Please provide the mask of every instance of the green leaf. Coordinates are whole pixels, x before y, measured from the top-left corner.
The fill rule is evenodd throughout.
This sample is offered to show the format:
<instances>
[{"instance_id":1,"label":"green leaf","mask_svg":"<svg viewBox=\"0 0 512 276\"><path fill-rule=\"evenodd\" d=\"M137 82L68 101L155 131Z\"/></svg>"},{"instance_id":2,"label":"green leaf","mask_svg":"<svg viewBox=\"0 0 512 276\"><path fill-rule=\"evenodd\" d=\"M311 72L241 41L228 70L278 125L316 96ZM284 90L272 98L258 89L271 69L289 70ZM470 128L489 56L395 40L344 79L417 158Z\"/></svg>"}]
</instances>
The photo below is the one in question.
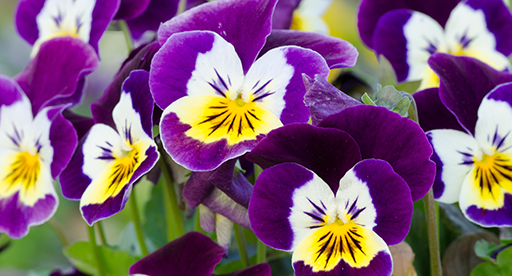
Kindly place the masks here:
<instances>
[{"instance_id":1,"label":"green leaf","mask_svg":"<svg viewBox=\"0 0 512 276\"><path fill-rule=\"evenodd\" d=\"M388 85L396 85L397 83L397 78L394 70L391 64L383 55L379 55L379 81L383 86Z\"/></svg>"},{"instance_id":2,"label":"green leaf","mask_svg":"<svg viewBox=\"0 0 512 276\"><path fill-rule=\"evenodd\" d=\"M145 222L143 225L143 230L146 235L151 241L155 246L160 247L167 243L167 235L166 237L167 229L166 222L164 212L164 206L162 184L161 182L159 185L155 185L152 189L150 199L146 204L144 210Z\"/></svg>"},{"instance_id":3,"label":"green leaf","mask_svg":"<svg viewBox=\"0 0 512 276\"><path fill-rule=\"evenodd\" d=\"M376 105L367 93L364 93L362 97L361 96L361 101L365 104L367 105L371 105L376 106Z\"/></svg>"},{"instance_id":4,"label":"green leaf","mask_svg":"<svg viewBox=\"0 0 512 276\"><path fill-rule=\"evenodd\" d=\"M129 269L130 266L140 258L133 256L128 253L111 247L99 246L101 259L106 275L111 276L123 276L128 275ZM63 250L64 254L75 267L81 271L88 274L94 275L98 274L97 266L90 243L83 241L79 241L67 247Z\"/></svg>"},{"instance_id":5,"label":"green leaf","mask_svg":"<svg viewBox=\"0 0 512 276\"><path fill-rule=\"evenodd\" d=\"M483 240L476 241L474 251L475 249L475 254L480 258L487 261L494 262L494 261L491 257L491 256L493 252L501 247L501 245L497 245L493 243L489 243L488 241L481 239Z\"/></svg>"},{"instance_id":6,"label":"green leaf","mask_svg":"<svg viewBox=\"0 0 512 276\"><path fill-rule=\"evenodd\" d=\"M509 247L498 254L496 259L496 263L486 262L479 265L471 272L471 276L507 276L512 275L512 247ZM476 245L475 248L476 250Z\"/></svg>"}]
</instances>

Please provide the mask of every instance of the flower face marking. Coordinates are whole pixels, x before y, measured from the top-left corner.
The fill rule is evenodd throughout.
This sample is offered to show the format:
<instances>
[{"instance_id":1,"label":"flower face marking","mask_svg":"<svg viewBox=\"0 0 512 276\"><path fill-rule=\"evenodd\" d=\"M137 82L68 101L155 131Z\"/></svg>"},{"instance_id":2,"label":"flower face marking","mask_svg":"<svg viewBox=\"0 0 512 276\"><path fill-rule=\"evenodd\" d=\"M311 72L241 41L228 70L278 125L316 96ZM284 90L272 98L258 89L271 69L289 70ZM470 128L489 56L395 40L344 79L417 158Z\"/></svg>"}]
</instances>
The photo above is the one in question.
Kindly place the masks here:
<instances>
[{"instance_id":1,"label":"flower face marking","mask_svg":"<svg viewBox=\"0 0 512 276\"><path fill-rule=\"evenodd\" d=\"M10 184L11 187L17 184L22 184L26 190L34 187L40 172L41 166L39 159L39 155L36 153L34 155L28 152L22 152L17 155L15 160L11 166L11 172L5 177L4 181Z\"/></svg>"}]
</instances>

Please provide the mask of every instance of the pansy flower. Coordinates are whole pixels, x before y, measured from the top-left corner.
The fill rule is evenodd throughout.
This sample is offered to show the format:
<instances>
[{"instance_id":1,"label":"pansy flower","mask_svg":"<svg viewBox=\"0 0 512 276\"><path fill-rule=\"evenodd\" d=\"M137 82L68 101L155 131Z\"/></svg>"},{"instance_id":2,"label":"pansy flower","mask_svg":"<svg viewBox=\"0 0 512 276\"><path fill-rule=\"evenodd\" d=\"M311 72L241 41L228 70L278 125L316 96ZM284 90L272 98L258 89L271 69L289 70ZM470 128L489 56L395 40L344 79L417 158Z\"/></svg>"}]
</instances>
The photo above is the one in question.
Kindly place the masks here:
<instances>
[{"instance_id":1,"label":"pansy flower","mask_svg":"<svg viewBox=\"0 0 512 276\"><path fill-rule=\"evenodd\" d=\"M512 75L505 72L499 72L472 58L451 56L444 54L435 54L428 63L442 79L439 91L426 90L415 97L420 111L422 110L424 120L427 129L434 129L426 132L434 151L432 160L436 162L437 173L433 189L435 199L441 202L448 203L458 202L463 213L469 220L486 227L512 225L511 209L510 170L511 155L510 148L512 144L509 135L511 131L508 121L512 114Z\"/></svg>"},{"instance_id":2,"label":"pansy flower","mask_svg":"<svg viewBox=\"0 0 512 276\"><path fill-rule=\"evenodd\" d=\"M15 25L18 32L28 43L34 46L31 56L35 56L42 42L56 37L69 36L77 38L89 44L98 52L98 42L110 23L117 11L120 0L20 0L17 7L15 18Z\"/></svg>"},{"instance_id":3,"label":"pansy flower","mask_svg":"<svg viewBox=\"0 0 512 276\"><path fill-rule=\"evenodd\" d=\"M383 15L379 20L373 32L373 47L377 55L382 55L388 59L395 70L398 81L411 81L422 80L420 89L439 86L439 80L427 63L428 58L435 52L440 52L474 57L488 64L498 70L505 70L511 68L507 57L512 51L512 37L508 34L512 26L512 16L509 10L501 0L467 0L459 3L450 13L445 25L426 14L417 11L401 9L391 11ZM448 5L433 6L439 10L445 9ZM359 20L365 20L360 15ZM435 5L429 1L428 5Z\"/></svg>"},{"instance_id":4,"label":"pansy flower","mask_svg":"<svg viewBox=\"0 0 512 276\"><path fill-rule=\"evenodd\" d=\"M330 7L333 1L331 0L280 0L277 4L272 23L273 29L287 29L319 33L327 35L329 34L329 28L325 21L322 18Z\"/></svg>"},{"instance_id":5,"label":"pansy flower","mask_svg":"<svg viewBox=\"0 0 512 276\"><path fill-rule=\"evenodd\" d=\"M215 267L222 259L224 254L224 250L208 237L198 232L189 232L183 236L165 245L154 252L138 261L131 266L129 271L130 275L149 275L154 276L177 275L211 276ZM249 267L245 269L222 275L241 276L270 276L270 267L266 262Z\"/></svg>"},{"instance_id":6,"label":"pansy flower","mask_svg":"<svg viewBox=\"0 0 512 276\"><path fill-rule=\"evenodd\" d=\"M141 70L132 72L123 84L121 96L111 115L115 125L115 129L106 124L98 123L91 128L85 138L81 142L70 163L60 178L63 195L67 198L80 201L80 209L86 222L90 225L97 221L111 216L122 210L131 192L134 182L153 167L159 156L156 145L152 138L152 117L153 104L148 85L148 72ZM106 122L111 121L105 118Z\"/></svg>"},{"instance_id":7,"label":"pansy flower","mask_svg":"<svg viewBox=\"0 0 512 276\"><path fill-rule=\"evenodd\" d=\"M189 12L195 12L181 18L176 17L172 20L176 25L166 23L159 29L159 41L169 33L173 33L165 42L153 59L150 76L151 91L158 106L164 110L160 125L162 141L166 150L177 163L193 171L210 171L220 166L224 161L240 156L251 149L271 130L293 122L306 122L310 114L303 103L304 89L302 81L302 73L313 77L316 73L326 78L329 69L324 59L316 52L294 46L279 47L269 51L255 61L270 31L270 23L275 1L249 1L240 6L234 1L218 1L203 5ZM175 33L173 32L186 24L209 25L203 22L193 23L186 18L214 13L215 9L224 16L216 15L221 19L202 29L217 31L196 31ZM209 6L216 8L208 11Z\"/></svg>"},{"instance_id":8,"label":"pansy flower","mask_svg":"<svg viewBox=\"0 0 512 276\"><path fill-rule=\"evenodd\" d=\"M56 210L58 205L58 198L53 185L53 181L61 172L68 163L77 144L77 137L72 125L61 116L64 106L42 108L34 113L30 100L23 92L16 82L6 77L0 76L0 218L0 232L6 233L12 238L21 238L27 234L31 225L39 225L49 220Z\"/></svg>"}]
</instances>

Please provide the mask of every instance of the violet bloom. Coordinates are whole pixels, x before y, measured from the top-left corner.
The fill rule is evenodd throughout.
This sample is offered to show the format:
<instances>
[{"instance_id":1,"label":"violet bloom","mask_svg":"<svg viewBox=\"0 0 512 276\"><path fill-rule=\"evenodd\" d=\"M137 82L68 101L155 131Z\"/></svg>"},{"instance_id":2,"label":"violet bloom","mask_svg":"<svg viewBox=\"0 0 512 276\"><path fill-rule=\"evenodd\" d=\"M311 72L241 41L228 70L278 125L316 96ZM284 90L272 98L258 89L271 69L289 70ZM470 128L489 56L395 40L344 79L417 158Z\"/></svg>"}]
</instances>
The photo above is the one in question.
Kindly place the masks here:
<instances>
[{"instance_id":1,"label":"violet bloom","mask_svg":"<svg viewBox=\"0 0 512 276\"><path fill-rule=\"evenodd\" d=\"M450 3L437 5L430 2L425 2L433 6L429 10L430 14L425 14L418 11L401 9L390 11L379 18L373 33L373 41L372 46L377 55L382 55L390 61L396 73L398 81L411 81L422 80L420 89L439 86L439 80L427 63L428 58L435 52L440 52L474 57L488 64L498 70L511 69L507 56L512 52L512 38L509 34L512 27L512 15L502 0L469 0L461 2L452 9ZM373 19L366 19L361 15L369 12L364 10L375 10L379 7L371 7L363 3L359 16L360 26ZM450 9L450 14L446 21L435 21L445 17L439 15L446 13L446 9ZM435 20L428 15L434 16Z\"/></svg>"},{"instance_id":2,"label":"violet bloom","mask_svg":"<svg viewBox=\"0 0 512 276\"><path fill-rule=\"evenodd\" d=\"M0 232L6 233L12 238L21 238L27 234L30 226L42 224L52 217L58 207L58 198L52 182L61 172L70 160L77 143L77 137L72 125L62 117L61 113L65 106L51 107L43 107L35 113L32 112L33 108L29 99L12 79L0 75L0 165Z\"/></svg>"},{"instance_id":3,"label":"violet bloom","mask_svg":"<svg viewBox=\"0 0 512 276\"><path fill-rule=\"evenodd\" d=\"M138 261L131 266L129 271L130 275L146 275L155 276L178 275L211 276L216 265L221 261L224 254L224 250L208 237L198 232L189 232L183 236L165 245L154 252ZM263 263L252 266L248 268L223 275L237 276L270 276L270 267L267 263Z\"/></svg>"},{"instance_id":4,"label":"violet bloom","mask_svg":"<svg viewBox=\"0 0 512 276\"><path fill-rule=\"evenodd\" d=\"M316 73L326 78L329 69L324 59L316 52L294 46L288 46L272 49L255 61L270 31L270 22L275 0L267 1L249 1L239 6L236 1L218 1L200 6L181 18L177 17L162 26L159 31L159 42L166 41L153 59L150 76L150 85L155 101L164 111L160 125L160 132L165 149L177 163L192 171L209 171L218 167L225 161L240 156L251 149L271 130L293 122L307 122L309 113L302 100L305 92L302 82L302 73L313 77ZM180 24L185 25L189 24L208 25L206 29L218 32L198 31L175 33L167 39L169 33L181 28ZM217 13L219 21L195 23L185 19L199 15Z\"/></svg>"},{"instance_id":5,"label":"violet bloom","mask_svg":"<svg viewBox=\"0 0 512 276\"><path fill-rule=\"evenodd\" d=\"M276 11L273 16L272 25L272 29L288 29L301 31L314 32L327 35L329 34L329 28L326 22L322 18L330 7L333 1L329 0L279 0L276 6Z\"/></svg>"},{"instance_id":6,"label":"violet bloom","mask_svg":"<svg viewBox=\"0 0 512 276\"><path fill-rule=\"evenodd\" d=\"M148 71L138 70L131 73L124 83L118 104L114 108L111 116L115 125L111 126L106 124L98 123L92 127L86 137L82 140L69 165L60 177L63 194L67 199L80 200L80 209L85 221L90 225L97 221L111 216L122 210L131 192L134 182L151 169L158 159L159 154L152 137L152 121L153 101L149 92L148 81ZM111 118L104 121L110 122Z\"/></svg>"},{"instance_id":7,"label":"violet bloom","mask_svg":"<svg viewBox=\"0 0 512 276\"><path fill-rule=\"evenodd\" d=\"M77 38L89 44L98 52L98 43L101 37L107 28L118 9L120 0L20 0L16 10L15 21L15 25L20 35L30 44L34 46L31 56L35 56L40 46L43 42L56 37L69 36Z\"/></svg>"}]
</instances>

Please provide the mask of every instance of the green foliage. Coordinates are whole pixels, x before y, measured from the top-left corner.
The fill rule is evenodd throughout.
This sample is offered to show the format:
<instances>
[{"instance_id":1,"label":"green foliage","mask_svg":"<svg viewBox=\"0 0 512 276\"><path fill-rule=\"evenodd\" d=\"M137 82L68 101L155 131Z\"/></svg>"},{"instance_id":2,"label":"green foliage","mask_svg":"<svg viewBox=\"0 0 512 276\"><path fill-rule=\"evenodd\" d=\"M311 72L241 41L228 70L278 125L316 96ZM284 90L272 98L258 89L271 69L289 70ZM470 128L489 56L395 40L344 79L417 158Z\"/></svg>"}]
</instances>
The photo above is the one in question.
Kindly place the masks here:
<instances>
[{"instance_id":1,"label":"green foliage","mask_svg":"<svg viewBox=\"0 0 512 276\"><path fill-rule=\"evenodd\" d=\"M144 213L145 221L143 224L143 230L145 234L151 241L155 246L160 247L167 243L167 237L166 235L167 231L166 220L164 210L163 190L162 185L164 183L159 183L159 185L154 185L151 190L150 200L146 204L144 209Z\"/></svg>"},{"instance_id":2,"label":"green foliage","mask_svg":"<svg viewBox=\"0 0 512 276\"><path fill-rule=\"evenodd\" d=\"M498 254L495 261L482 263L473 269L470 276L507 276L512 275L512 247L509 247ZM475 246L475 251L479 257L482 255L486 256L486 259L489 255L488 254L491 249L492 251L493 245L482 243L484 242L478 242Z\"/></svg>"},{"instance_id":3,"label":"green foliage","mask_svg":"<svg viewBox=\"0 0 512 276\"><path fill-rule=\"evenodd\" d=\"M108 276L124 276L128 275L129 267L140 258L133 256L128 253L111 247L103 246L99 246L103 269ZM64 254L76 268L85 273L93 275L98 275L97 265L90 242L81 241L73 244L63 249Z\"/></svg>"}]
</instances>

